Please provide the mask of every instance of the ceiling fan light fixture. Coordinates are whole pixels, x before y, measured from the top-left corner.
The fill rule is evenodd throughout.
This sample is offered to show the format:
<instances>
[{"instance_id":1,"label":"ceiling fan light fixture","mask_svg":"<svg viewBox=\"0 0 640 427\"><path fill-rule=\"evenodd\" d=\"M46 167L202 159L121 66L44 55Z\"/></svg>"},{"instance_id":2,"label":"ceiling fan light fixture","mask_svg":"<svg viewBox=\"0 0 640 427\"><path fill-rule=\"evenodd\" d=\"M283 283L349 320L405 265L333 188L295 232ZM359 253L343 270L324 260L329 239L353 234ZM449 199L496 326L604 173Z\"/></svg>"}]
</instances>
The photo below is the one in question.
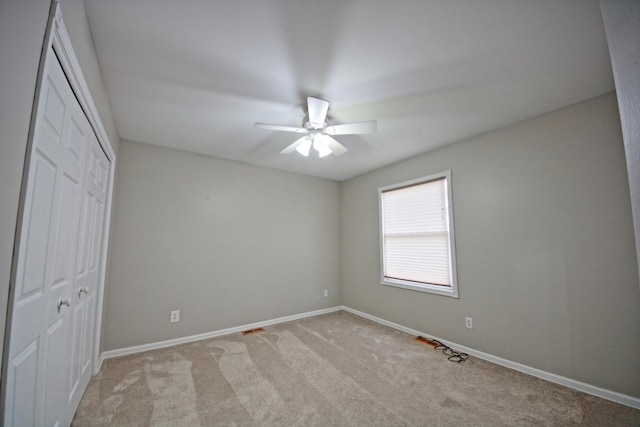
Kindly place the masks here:
<instances>
[{"instance_id":1,"label":"ceiling fan light fixture","mask_svg":"<svg viewBox=\"0 0 640 427\"><path fill-rule=\"evenodd\" d=\"M331 149L329 148L326 140L323 134L319 133L314 136L313 148L318 152L320 158L324 157L332 153Z\"/></svg>"},{"instance_id":2,"label":"ceiling fan light fixture","mask_svg":"<svg viewBox=\"0 0 640 427\"><path fill-rule=\"evenodd\" d=\"M326 147L325 148L318 150L319 156L321 158L325 157L332 153L330 149Z\"/></svg>"},{"instance_id":3,"label":"ceiling fan light fixture","mask_svg":"<svg viewBox=\"0 0 640 427\"><path fill-rule=\"evenodd\" d=\"M296 147L296 151L297 151L304 156L307 157L309 156L309 152L312 145L311 140L307 137L305 140Z\"/></svg>"}]
</instances>

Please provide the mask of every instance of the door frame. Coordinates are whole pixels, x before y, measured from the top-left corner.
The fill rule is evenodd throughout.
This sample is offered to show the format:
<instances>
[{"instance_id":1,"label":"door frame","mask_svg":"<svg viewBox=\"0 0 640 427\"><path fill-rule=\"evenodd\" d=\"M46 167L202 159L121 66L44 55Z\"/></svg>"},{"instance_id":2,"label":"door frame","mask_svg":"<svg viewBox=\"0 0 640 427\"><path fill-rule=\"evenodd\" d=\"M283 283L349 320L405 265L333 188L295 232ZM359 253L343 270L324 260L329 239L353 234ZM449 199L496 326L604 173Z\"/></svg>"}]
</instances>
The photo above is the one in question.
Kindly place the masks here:
<instances>
[{"instance_id":1,"label":"door frame","mask_svg":"<svg viewBox=\"0 0 640 427\"><path fill-rule=\"evenodd\" d=\"M104 295L109 244L110 228L116 165L116 155L107 133L103 125L83 74L64 23L60 6L57 0L52 0L39 65L38 76L32 110L22 179L10 280L7 319L5 327L4 346L2 361L0 400L0 409L4 409L6 398L6 377L8 366L9 347L12 324L13 308L16 283L17 258L21 239L20 233L25 215L25 201L28 173L33 152L35 123L38 113L38 105L41 94L44 66L49 55L56 55L73 92L86 116L97 139L109 162L109 175L106 199L105 213L100 262L100 269L96 299L95 339L92 351L92 375L98 374L102 361L100 351Z\"/></svg>"}]
</instances>

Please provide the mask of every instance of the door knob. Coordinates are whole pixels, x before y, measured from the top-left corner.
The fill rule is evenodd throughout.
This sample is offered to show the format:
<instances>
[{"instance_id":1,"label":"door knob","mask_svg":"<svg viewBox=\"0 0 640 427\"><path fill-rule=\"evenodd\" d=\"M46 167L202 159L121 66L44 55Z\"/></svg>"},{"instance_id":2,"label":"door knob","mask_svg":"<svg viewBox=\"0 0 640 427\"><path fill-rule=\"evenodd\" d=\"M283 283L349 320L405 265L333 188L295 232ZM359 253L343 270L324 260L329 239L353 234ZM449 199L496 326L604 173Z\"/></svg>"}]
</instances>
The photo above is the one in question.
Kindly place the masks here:
<instances>
[{"instance_id":1,"label":"door knob","mask_svg":"<svg viewBox=\"0 0 640 427\"><path fill-rule=\"evenodd\" d=\"M81 297L83 293L87 293L88 295L89 289L88 287L80 287L78 290L78 295L79 299Z\"/></svg>"},{"instance_id":2,"label":"door knob","mask_svg":"<svg viewBox=\"0 0 640 427\"><path fill-rule=\"evenodd\" d=\"M69 298L64 299L60 298L58 298L57 303L57 310L59 314L61 310L61 307L64 305L68 307L70 307L71 303L71 299Z\"/></svg>"}]
</instances>

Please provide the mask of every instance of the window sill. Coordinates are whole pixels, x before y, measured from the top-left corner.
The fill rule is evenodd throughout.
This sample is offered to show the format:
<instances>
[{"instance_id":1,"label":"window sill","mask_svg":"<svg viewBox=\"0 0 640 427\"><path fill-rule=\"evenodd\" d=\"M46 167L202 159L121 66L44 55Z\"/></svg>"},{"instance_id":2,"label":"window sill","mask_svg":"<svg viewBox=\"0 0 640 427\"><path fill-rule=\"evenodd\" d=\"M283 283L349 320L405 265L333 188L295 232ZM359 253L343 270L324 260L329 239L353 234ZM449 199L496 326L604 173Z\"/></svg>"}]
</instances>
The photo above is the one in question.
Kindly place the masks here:
<instances>
[{"instance_id":1,"label":"window sill","mask_svg":"<svg viewBox=\"0 0 640 427\"><path fill-rule=\"evenodd\" d=\"M457 290L455 287L451 288L447 288L442 286L425 284L418 284L414 282L405 281L396 279L383 278L381 284L385 286L390 286L405 289L421 292L428 293L450 297L455 298L459 298Z\"/></svg>"}]
</instances>

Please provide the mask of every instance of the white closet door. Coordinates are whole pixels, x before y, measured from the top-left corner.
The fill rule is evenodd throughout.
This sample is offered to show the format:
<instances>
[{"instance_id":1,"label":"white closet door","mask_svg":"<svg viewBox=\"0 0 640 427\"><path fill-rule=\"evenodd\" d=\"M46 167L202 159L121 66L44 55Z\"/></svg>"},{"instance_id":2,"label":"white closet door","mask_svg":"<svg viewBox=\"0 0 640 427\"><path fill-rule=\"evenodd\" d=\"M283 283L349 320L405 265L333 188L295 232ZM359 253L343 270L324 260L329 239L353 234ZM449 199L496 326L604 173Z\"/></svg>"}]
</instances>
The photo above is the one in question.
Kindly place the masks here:
<instances>
[{"instance_id":1,"label":"white closet door","mask_svg":"<svg viewBox=\"0 0 640 427\"><path fill-rule=\"evenodd\" d=\"M89 149L85 176L78 246L79 250L76 265L76 278L73 309L72 335L73 339L71 359L70 381L71 387L68 399L70 413L74 413L91 377L92 350L94 345L97 290L99 282L100 265L108 186L109 161L99 145L97 139L93 136Z\"/></svg>"},{"instance_id":2,"label":"white closet door","mask_svg":"<svg viewBox=\"0 0 640 427\"><path fill-rule=\"evenodd\" d=\"M75 287L77 245L87 154L93 132L69 85L57 59L52 51L47 56L34 134L33 151L29 167L23 221L21 230L9 347L9 363L7 371L7 399L3 423L7 426L46 426L69 425L72 415L68 413L65 391L70 389L69 377L71 346L70 334Z\"/></svg>"}]
</instances>

